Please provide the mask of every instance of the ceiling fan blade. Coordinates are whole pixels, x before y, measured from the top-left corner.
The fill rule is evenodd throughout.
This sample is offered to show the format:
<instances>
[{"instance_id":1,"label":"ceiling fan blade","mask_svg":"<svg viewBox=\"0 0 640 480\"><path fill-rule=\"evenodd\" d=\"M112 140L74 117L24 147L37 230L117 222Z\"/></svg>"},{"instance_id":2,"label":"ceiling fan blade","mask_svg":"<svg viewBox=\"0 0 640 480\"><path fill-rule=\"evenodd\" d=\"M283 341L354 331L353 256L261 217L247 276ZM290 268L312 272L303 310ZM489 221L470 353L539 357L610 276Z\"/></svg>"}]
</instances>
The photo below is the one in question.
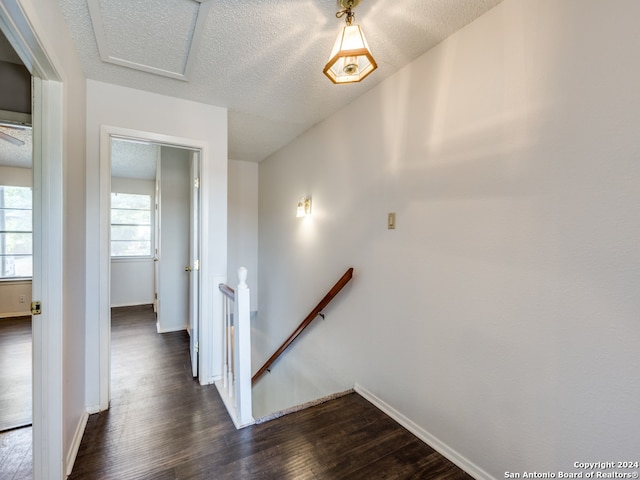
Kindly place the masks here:
<instances>
[{"instance_id":1,"label":"ceiling fan blade","mask_svg":"<svg viewBox=\"0 0 640 480\"><path fill-rule=\"evenodd\" d=\"M18 146L22 146L26 143L25 142L1 131L0 132L0 139L2 139L11 143Z\"/></svg>"}]
</instances>

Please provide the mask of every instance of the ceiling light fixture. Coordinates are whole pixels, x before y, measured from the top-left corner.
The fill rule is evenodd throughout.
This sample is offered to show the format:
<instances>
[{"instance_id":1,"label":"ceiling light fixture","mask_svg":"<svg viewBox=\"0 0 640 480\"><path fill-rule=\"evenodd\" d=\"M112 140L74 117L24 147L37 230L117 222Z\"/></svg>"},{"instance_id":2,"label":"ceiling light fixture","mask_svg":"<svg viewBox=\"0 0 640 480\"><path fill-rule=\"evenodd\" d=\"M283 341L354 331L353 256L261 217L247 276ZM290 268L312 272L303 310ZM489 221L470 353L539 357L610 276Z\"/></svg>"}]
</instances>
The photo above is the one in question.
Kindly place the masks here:
<instances>
[{"instance_id":1,"label":"ceiling light fixture","mask_svg":"<svg viewBox=\"0 0 640 480\"><path fill-rule=\"evenodd\" d=\"M377 65L372 55L367 42L360 26L353 23L355 15L352 9L359 4L361 0L338 0L338 5L344 9L337 12L335 17L340 18L345 17L346 25L339 34L336 40L328 62L323 71L333 83L339 84L359 82L376 69Z\"/></svg>"}]
</instances>

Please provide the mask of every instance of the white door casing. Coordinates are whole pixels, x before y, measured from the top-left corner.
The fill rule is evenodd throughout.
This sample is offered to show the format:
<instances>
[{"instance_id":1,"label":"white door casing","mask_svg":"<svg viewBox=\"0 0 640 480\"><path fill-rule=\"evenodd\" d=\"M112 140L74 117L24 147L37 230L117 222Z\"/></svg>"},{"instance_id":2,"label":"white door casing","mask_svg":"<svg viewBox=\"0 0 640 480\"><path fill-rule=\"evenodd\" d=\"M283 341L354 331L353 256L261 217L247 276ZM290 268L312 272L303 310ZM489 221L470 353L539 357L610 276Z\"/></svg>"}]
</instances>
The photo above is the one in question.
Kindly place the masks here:
<instances>
[{"instance_id":1,"label":"white door casing","mask_svg":"<svg viewBox=\"0 0 640 480\"><path fill-rule=\"evenodd\" d=\"M153 308L156 315L159 315L159 300L160 278L159 266L160 238L160 217L161 219L159 202L160 194L160 182L161 168L160 155L156 164L156 176L155 187L154 208L154 253L153 257L154 263L154 293Z\"/></svg>"},{"instance_id":2,"label":"white door casing","mask_svg":"<svg viewBox=\"0 0 640 480\"><path fill-rule=\"evenodd\" d=\"M189 247L190 265L191 269L189 277L189 322L190 344L192 371L194 377L198 377L199 352L200 310L200 198L200 152L191 152L190 159L190 177L191 181L190 190L190 230Z\"/></svg>"},{"instance_id":3,"label":"white door casing","mask_svg":"<svg viewBox=\"0 0 640 480\"><path fill-rule=\"evenodd\" d=\"M199 140L154 133L107 125L102 125L100 131L100 266L100 278L101 290L99 294L100 376L100 410L108 410L110 395L110 260L109 236L110 216L109 202L111 189L111 174L110 141L112 137L128 140L156 143L162 145L198 151L200 159L206 159L209 148L207 143ZM199 343L198 372L200 383L211 383L214 369L213 338L206 335ZM206 275L209 266L203 258L213 258L213 255L208 255L206 242L202 242L200 254L200 290L213 289L215 279ZM219 316L210 302L202 302L199 311L201 318L208 318L211 323ZM200 188L200 203L208 202L208 190ZM205 176L209 167L205 161L200 161L200 176ZM203 325L205 329L211 330L211 326ZM199 225L202 225L202 218L199 218Z\"/></svg>"}]
</instances>

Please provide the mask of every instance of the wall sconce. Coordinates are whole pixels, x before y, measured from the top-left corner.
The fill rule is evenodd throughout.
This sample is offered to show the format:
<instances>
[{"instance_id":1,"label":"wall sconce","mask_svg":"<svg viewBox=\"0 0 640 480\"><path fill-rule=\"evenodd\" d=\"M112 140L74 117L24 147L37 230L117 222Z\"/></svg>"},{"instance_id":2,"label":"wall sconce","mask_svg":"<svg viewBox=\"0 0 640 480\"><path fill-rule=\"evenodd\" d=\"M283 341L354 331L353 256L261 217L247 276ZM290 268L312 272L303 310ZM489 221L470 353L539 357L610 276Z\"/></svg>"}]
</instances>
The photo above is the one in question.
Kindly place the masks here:
<instances>
[{"instance_id":1,"label":"wall sconce","mask_svg":"<svg viewBox=\"0 0 640 480\"><path fill-rule=\"evenodd\" d=\"M296 217L300 218L301 217L305 217L311 214L311 198L303 196L299 200L297 206L297 210Z\"/></svg>"},{"instance_id":2,"label":"wall sconce","mask_svg":"<svg viewBox=\"0 0 640 480\"><path fill-rule=\"evenodd\" d=\"M376 69L377 65L371 53L370 49L360 26L353 23L355 15L352 10L359 4L361 0L338 0L339 6L344 9L336 13L337 18L345 17L346 25L339 34L336 40L328 62L324 68L323 72L334 84L341 84L359 82Z\"/></svg>"}]
</instances>

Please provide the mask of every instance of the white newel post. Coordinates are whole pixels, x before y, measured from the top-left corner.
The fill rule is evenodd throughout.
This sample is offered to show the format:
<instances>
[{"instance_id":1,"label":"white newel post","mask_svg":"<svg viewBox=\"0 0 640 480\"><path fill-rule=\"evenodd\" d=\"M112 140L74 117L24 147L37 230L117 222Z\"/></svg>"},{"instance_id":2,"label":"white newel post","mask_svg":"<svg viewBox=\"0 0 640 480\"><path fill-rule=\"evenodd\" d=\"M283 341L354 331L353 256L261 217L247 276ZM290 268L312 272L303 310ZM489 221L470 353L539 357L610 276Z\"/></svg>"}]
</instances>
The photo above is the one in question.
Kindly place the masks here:
<instances>
[{"instance_id":1,"label":"white newel post","mask_svg":"<svg viewBox=\"0 0 640 480\"><path fill-rule=\"evenodd\" d=\"M241 266L238 271L239 281L236 291L234 340L235 346L234 350L235 395L237 406L238 422L241 426L253 423L252 408L251 369L250 310L250 291L246 283L247 273L247 269Z\"/></svg>"}]
</instances>

